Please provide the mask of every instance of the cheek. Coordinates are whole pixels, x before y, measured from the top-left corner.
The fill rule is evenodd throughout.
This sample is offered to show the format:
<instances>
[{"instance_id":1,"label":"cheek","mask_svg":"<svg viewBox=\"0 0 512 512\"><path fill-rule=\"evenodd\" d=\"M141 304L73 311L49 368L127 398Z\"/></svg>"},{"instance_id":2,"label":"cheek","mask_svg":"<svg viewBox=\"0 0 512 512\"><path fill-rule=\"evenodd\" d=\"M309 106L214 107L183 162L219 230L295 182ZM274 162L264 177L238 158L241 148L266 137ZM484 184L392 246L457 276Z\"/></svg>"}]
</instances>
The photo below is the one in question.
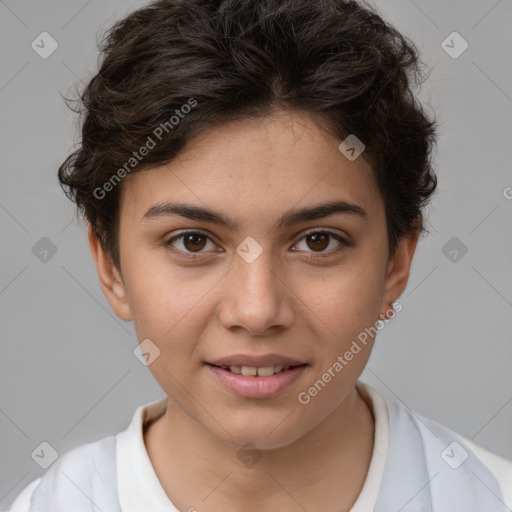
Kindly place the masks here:
<instances>
[{"instance_id":1,"label":"cheek","mask_svg":"<svg viewBox=\"0 0 512 512\"><path fill-rule=\"evenodd\" d=\"M183 330L187 324L186 318L197 312L201 305L201 299L205 293L205 287L213 286L212 277L193 279L194 268L179 268L166 260L164 250L145 250L131 247L130 260L126 262L126 288L136 329L145 337L153 337L163 342Z\"/></svg>"},{"instance_id":2,"label":"cheek","mask_svg":"<svg viewBox=\"0 0 512 512\"><path fill-rule=\"evenodd\" d=\"M321 277L297 277L293 287L306 306L305 313L312 319L317 318L327 336L336 336L340 341L345 341L352 336L356 336L364 328L374 324L378 318L383 290L383 281L380 267L370 260L363 258L353 258L339 266L328 270Z\"/></svg>"},{"instance_id":3,"label":"cheek","mask_svg":"<svg viewBox=\"0 0 512 512\"><path fill-rule=\"evenodd\" d=\"M148 339L158 347L159 355L149 367L156 380L170 395L179 395L183 392L178 383L189 381L194 367L202 364L201 343L201 334L208 330L208 324L212 317L211 293L219 283L219 275L207 270L202 272L197 268L178 267L169 263L162 251L138 250L132 247L131 259L126 266L126 274L127 290L136 331L139 342Z\"/></svg>"},{"instance_id":4,"label":"cheek","mask_svg":"<svg viewBox=\"0 0 512 512\"><path fill-rule=\"evenodd\" d=\"M358 379L369 359L376 331L375 326L379 316L383 285L381 263L360 253L357 258L351 258L314 284L314 279L298 280L296 286L301 287L298 296L306 298L304 312L310 322L318 324L318 330L309 332L315 339L317 364L307 384L303 390L303 401L298 397L299 404L314 403L314 407L326 413L339 404L354 382Z\"/></svg>"}]
</instances>

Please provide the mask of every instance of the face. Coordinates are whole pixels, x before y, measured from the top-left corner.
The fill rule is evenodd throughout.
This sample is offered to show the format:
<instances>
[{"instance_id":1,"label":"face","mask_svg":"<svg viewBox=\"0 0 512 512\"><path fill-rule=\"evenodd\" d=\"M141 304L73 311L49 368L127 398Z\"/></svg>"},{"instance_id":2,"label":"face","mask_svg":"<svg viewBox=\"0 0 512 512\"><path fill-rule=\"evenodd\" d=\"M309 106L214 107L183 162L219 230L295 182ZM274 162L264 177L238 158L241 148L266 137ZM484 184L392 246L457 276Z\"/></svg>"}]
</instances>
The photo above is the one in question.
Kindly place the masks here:
<instances>
[{"instance_id":1,"label":"face","mask_svg":"<svg viewBox=\"0 0 512 512\"><path fill-rule=\"evenodd\" d=\"M279 112L268 118L233 122L214 129L193 140L172 163L136 173L123 183L120 210L119 240L121 276L110 267L97 242L91 239L102 286L115 312L124 320L133 320L139 341L149 339L161 352L148 367L179 412L225 442L241 446L249 441L262 448L285 446L309 432L343 404L368 360L373 340L371 335L362 343L360 334L373 325L405 288L415 240L401 243L394 259L389 261L384 206L371 170L362 156L351 162L338 150L340 140L320 128L311 114ZM317 209L328 202L335 208Z\"/></svg>"}]
</instances>

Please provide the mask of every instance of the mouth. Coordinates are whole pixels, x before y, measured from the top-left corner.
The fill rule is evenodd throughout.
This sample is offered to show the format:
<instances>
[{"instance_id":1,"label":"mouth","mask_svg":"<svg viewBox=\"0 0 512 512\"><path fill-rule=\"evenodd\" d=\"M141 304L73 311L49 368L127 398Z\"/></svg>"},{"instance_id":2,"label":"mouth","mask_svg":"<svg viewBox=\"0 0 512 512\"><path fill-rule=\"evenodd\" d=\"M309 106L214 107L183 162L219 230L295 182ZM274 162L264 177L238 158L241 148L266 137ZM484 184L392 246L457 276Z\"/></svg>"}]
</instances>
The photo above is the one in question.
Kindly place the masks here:
<instances>
[{"instance_id":1,"label":"mouth","mask_svg":"<svg viewBox=\"0 0 512 512\"><path fill-rule=\"evenodd\" d=\"M306 366L306 363L295 365L284 365L262 366L257 367L255 366L217 365L206 363L211 366L236 374L251 377L268 377L285 372L286 372L301 366Z\"/></svg>"},{"instance_id":2,"label":"mouth","mask_svg":"<svg viewBox=\"0 0 512 512\"><path fill-rule=\"evenodd\" d=\"M305 363L293 365L249 366L225 365L217 365L210 363L206 363L206 367L214 378L214 380L218 382L225 388L244 398L261 399L274 397L293 385L303 375L308 364Z\"/></svg>"}]
</instances>

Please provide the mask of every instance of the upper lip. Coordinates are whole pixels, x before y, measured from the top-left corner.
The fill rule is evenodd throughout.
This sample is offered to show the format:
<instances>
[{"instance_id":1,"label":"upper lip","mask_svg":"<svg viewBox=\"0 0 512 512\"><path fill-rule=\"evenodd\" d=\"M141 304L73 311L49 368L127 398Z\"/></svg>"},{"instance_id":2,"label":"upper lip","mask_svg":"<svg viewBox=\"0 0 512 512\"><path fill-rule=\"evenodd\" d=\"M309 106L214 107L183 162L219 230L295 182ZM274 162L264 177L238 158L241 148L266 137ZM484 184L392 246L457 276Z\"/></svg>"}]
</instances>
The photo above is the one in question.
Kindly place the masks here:
<instances>
[{"instance_id":1,"label":"upper lip","mask_svg":"<svg viewBox=\"0 0 512 512\"><path fill-rule=\"evenodd\" d=\"M305 364L303 361L285 356L276 354L269 354L257 356L258 355L234 354L212 361L208 361L208 363L217 366L240 366L259 367L276 366L280 365L285 366L293 366Z\"/></svg>"}]
</instances>

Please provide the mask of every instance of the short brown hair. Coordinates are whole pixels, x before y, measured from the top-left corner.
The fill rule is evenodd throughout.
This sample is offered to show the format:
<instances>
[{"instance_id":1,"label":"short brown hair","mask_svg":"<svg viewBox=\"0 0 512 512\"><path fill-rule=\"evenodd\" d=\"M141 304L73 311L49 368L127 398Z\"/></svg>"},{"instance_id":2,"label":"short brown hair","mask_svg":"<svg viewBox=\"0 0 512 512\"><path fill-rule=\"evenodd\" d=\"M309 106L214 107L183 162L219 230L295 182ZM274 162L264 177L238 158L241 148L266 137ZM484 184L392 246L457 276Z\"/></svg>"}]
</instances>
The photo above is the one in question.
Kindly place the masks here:
<instances>
[{"instance_id":1,"label":"short brown hair","mask_svg":"<svg viewBox=\"0 0 512 512\"><path fill-rule=\"evenodd\" d=\"M353 133L365 144L364 156L372 168L385 205L389 253L394 254L398 240L416 228L424 229L422 210L437 186L437 179L430 163L436 128L412 93L410 86L422 82L418 52L414 44L384 20L373 7L361 1L343 0L159 0L130 14L108 30L100 47L102 62L99 70L79 96L78 112L82 114L81 144L59 168L59 180L67 195L75 202L115 264L119 268L118 224L120 188L111 179L124 177L123 169L134 172L171 161L191 138L216 125L232 120L265 116L278 108L316 113L341 140ZM135 166L126 167L134 153L147 143L158 127L167 127L160 140ZM170 118L176 117L192 100L197 104L175 123ZM104 197L97 191L108 189Z\"/></svg>"}]
</instances>

